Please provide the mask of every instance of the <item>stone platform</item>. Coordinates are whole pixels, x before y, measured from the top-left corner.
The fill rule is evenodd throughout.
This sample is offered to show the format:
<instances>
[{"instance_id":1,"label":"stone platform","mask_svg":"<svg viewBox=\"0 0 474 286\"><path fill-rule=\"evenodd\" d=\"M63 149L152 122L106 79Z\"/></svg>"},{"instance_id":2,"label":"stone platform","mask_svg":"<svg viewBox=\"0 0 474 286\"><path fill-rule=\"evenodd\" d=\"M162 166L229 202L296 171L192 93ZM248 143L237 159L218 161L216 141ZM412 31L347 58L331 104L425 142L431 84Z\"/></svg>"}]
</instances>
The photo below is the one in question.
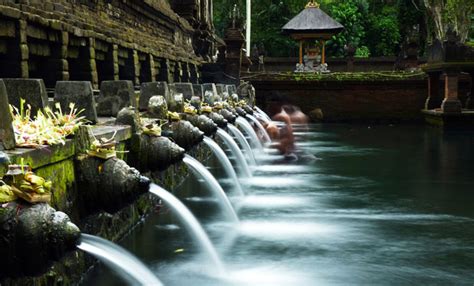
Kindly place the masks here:
<instances>
[{"instance_id":1,"label":"stone platform","mask_svg":"<svg viewBox=\"0 0 474 286\"><path fill-rule=\"evenodd\" d=\"M474 130L474 110L464 110L460 113L445 113L440 110L422 110L422 113L427 123L436 126L451 130L466 129Z\"/></svg>"}]
</instances>

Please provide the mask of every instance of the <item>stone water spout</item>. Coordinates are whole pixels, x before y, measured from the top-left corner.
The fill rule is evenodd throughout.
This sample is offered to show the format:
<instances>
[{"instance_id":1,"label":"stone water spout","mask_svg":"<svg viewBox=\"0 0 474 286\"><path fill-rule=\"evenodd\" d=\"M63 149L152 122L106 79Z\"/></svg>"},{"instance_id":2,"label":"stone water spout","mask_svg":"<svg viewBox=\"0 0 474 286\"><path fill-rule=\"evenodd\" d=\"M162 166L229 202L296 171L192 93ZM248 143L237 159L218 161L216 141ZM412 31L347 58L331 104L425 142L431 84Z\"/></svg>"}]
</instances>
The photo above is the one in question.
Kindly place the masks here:
<instances>
[{"instance_id":1,"label":"stone water spout","mask_svg":"<svg viewBox=\"0 0 474 286\"><path fill-rule=\"evenodd\" d=\"M217 124L215 124L213 120L202 114L199 114L201 110L201 98L193 95L192 90L192 86L193 85L189 84L188 95L184 97L189 101L185 105L184 112L180 114L182 119L189 121L192 124L200 129L207 136L212 136L217 130Z\"/></svg>"},{"instance_id":2,"label":"stone water spout","mask_svg":"<svg viewBox=\"0 0 474 286\"><path fill-rule=\"evenodd\" d=\"M193 125L197 127L207 136L211 136L216 133L218 125L210 118L204 115L202 115L183 113L182 115L183 119L187 120L188 121Z\"/></svg>"},{"instance_id":3,"label":"stone water spout","mask_svg":"<svg viewBox=\"0 0 474 286\"><path fill-rule=\"evenodd\" d=\"M204 133L188 121L184 120L176 120L178 121L173 121L169 124L169 128L172 132L171 138L180 146L186 150L190 149L194 146L203 141L204 137Z\"/></svg>"},{"instance_id":4,"label":"stone water spout","mask_svg":"<svg viewBox=\"0 0 474 286\"><path fill-rule=\"evenodd\" d=\"M164 87L165 93L169 95L160 100L155 99L156 96L150 97L149 102L148 111L154 110L155 118L164 119L169 119L170 123L163 126L163 131L170 131L169 136L174 142L186 150L190 149L204 140L204 132L203 132L188 121L182 120L180 115L184 112L185 103L183 94L178 92L175 85L170 91L167 87ZM167 116L163 118L166 109ZM189 87L192 93L192 84Z\"/></svg>"},{"instance_id":5,"label":"stone water spout","mask_svg":"<svg viewBox=\"0 0 474 286\"><path fill-rule=\"evenodd\" d=\"M217 126L221 128L225 128L227 126L228 122L222 115L216 112L212 111L208 112L203 112L206 116L210 118Z\"/></svg>"},{"instance_id":6,"label":"stone water spout","mask_svg":"<svg viewBox=\"0 0 474 286\"><path fill-rule=\"evenodd\" d=\"M80 231L78 227L72 223L69 218L65 213L57 211L45 203L31 205L20 201L16 201L5 204L0 207L0 278L11 277L9 278L39 275L45 273L53 261L57 261L70 251L74 251L78 242L80 235Z\"/></svg>"},{"instance_id":7,"label":"stone water spout","mask_svg":"<svg viewBox=\"0 0 474 286\"><path fill-rule=\"evenodd\" d=\"M147 132L144 128L147 129L141 122L137 112L134 108L124 108L119 113L116 120L116 124L123 125L131 125L133 134L129 157L131 164L143 172L146 171L159 171L164 170L171 165L181 161L184 156L185 150L165 136L157 136Z\"/></svg>"},{"instance_id":8,"label":"stone water spout","mask_svg":"<svg viewBox=\"0 0 474 286\"><path fill-rule=\"evenodd\" d=\"M238 106L236 107L235 108L235 109L239 116L243 117L245 118L247 114L248 113L244 110L245 109L239 106Z\"/></svg>"},{"instance_id":9,"label":"stone water spout","mask_svg":"<svg viewBox=\"0 0 474 286\"><path fill-rule=\"evenodd\" d=\"M137 169L131 167L124 161L115 157L105 160L98 158L84 155L77 158L78 188L80 189L86 211L90 212L101 211L113 212L132 202L142 194L147 192L149 187L150 181L149 179L141 175Z\"/></svg>"},{"instance_id":10,"label":"stone water spout","mask_svg":"<svg viewBox=\"0 0 474 286\"><path fill-rule=\"evenodd\" d=\"M253 109L247 104L243 105L242 107L247 114L249 115L253 115L254 113Z\"/></svg>"},{"instance_id":11,"label":"stone water spout","mask_svg":"<svg viewBox=\"0 0 474 286\"><path fill-rule=\"evenodd\" d=\"M153 83L148 84L143 84L141 98L144 97L148 98L148 103L146 116L152 118L170 122L161 127L163 135L169 137L178 145L186 150L188 150L202 141L204 137L204 133L199 128L195 127L189 122L185 120L181 120L181 116L184 112L184 98L182 93L171 93L166 84L164 83L159 84L159 88ZM203 129L207 132L212 133L213 126L207 121L205 122L201 121ZM160 92L166 95L149 95L154 92ZM164 145L165 141L162 139L154 139L154 141L161 141ZM182 152L173 152L169 158L174 158L173 154L177 154ZM182 154L180 154L179 159L182 160ZM170 142L165 144L171 146ZM175 147L171 149L178 151ZM190 87L192 92L192 84ZM172 90L176 92L175 88Z\"/></svg>"},{"instance_id":12,"label":"stone water spout","mask_svg":"<svg viewBox=\"0 0 474 286\"><path fill-rule=\"evenodd\" d=\"M218 112L220 113L219 114L225 118L229 123L234 124L237 117L229 108L224 108Z\"/></svg>"}]
</instances>

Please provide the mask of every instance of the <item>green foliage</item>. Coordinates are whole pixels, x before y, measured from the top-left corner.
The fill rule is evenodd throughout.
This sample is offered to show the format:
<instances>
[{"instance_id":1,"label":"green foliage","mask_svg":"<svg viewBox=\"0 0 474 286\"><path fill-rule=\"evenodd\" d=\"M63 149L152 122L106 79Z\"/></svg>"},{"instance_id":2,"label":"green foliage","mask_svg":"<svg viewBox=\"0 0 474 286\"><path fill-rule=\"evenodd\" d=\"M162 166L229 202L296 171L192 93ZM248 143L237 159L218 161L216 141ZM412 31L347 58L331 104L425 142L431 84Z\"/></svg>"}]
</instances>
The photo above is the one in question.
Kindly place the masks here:
<instances>
[{"instance_id":1,"label":"green foliage","mask_svg":"<svg viewBox=\"0 0 474 286\"><path fill-rule=\"evenodd\" d=\"M362 58L366 58L370 57L371 54L369 48L366 46L361 46L356 49L355 57Z\"/></svg>"},{"instance_id":2,"label":"green foliage","mask_svg":"<svg viewBox=\"0 0 474 286\"><path fill-rule=\"evenodd\" d=\"M252 80L266 80L270 77L280 80L310 81L365 81L369 82L376 81L399 81L423 79L427 76L424 72L417 72L393 71L385 72L335 72L327 74L311 73L297 73L291 72L266 75L259 78L255 78Z\"/></svg>"},{"instance_id":3,"label":"green foliage","mask_svg":"<svg viewBox=\"0 0 474 286\"><path fill-rule=\"evenodd\" d=\"M400 35L399 24L397 16L398 12L396 7L383 7L381 11L377 11L374 13L370 13L368 19L366 28L367 32L366 43L367 43L372 54L376 56L390 56L395 54L395 50L398 48L400 41Z\"/></svg>"},{"instance_id":4,"label":"green foliage","mask_svg":"<svg viewBox=\"0 0 474 286\"><path fill-rule=\"evenodd\" d=\"M423 2L427 12L430 17L431 21L429 21L431 34L432 37L442 41L446 39L446 32L450 29L454 30L458 35L462 43L466 42L469 36L469 32L471 28L471 19L474 12L474 1L470 0L424 0Z\"/></svg>"},{"instance_id":5,"label":"green foliage","mask_svg":"<svg viewBox=\"0 0 474 286\"><path fill-rule=\"evenodd\" d=\"M426 24L428 20L426 18L426 12L425 8L423 4L423 0L398 0L398 20L400 35L400 41L402 45L407 39L411 39L418 42L420 50L420 54L423 54L427 39L427 28Z\"/></svg>"},{"instance_id":6,"label":"green foliage","mask_svg":"<svg viewBox=\"0 0 474 286\"><path fill-rule=\"evenodd\" d=\"M336 1L328 5L329 10L328 11L333 18L344 26L345 30L331 39L328 43L328 50L331 55L343 57L345 53L344 48L346 45L351 44L358 46L362 43L366 35L364 25L367 14L367 2L359 0L349 0L345 1Z\"/></svg>"},{"instance_id":7,"label":"green foliage","mask_svg":"<svg viewBox=\"0 0 474 286\"><path fill-rule=\"evenodd\" d=\"M474 41L474 31L472 27L470 34L466 32L471 26L474 9L474 0L320 0L321 9L345 26L345 30L327 42L328 56L345 57L344 45L352 44L358 47L357 56L387 56L396 55L401 47L407 43L408 39L415 40L419 43L420 49L423 50L429 34L444 34L448 24L452 26L464 35L469 34L466 40ZM296 56L298 52L297 44L288 37L281 34L281 27L304 8L309 0L253 0L252 5L252 42L257 44L264 43L268 56ZM229 22L229 14L234 4L238 4L242 16L245 17L245 0L214 0L214 19L216 29L219 35L223 36L225 28ZM426 8L427 3L433 7L441 7L437 10ZM441 15L436 16L434 10L441 11Z\"/></svg>"},{"instance_id":8,"label":"green foliage","mask_svg":"<svg viewBox=\"0 0 474 286\"><path fill-rule=\"evenodd\" d=\"M275 56L281 56L285 57L297 54L298 44L289 37L281 33L281 29L297 12L291 9L296 7L295 1L278 1L264 0L260 1L253 1L252 6L254 11L252 15L252 23L253 27L252 32L252 43L258 45L263 44L268 55Z\"/></svg>"}]
</instances>

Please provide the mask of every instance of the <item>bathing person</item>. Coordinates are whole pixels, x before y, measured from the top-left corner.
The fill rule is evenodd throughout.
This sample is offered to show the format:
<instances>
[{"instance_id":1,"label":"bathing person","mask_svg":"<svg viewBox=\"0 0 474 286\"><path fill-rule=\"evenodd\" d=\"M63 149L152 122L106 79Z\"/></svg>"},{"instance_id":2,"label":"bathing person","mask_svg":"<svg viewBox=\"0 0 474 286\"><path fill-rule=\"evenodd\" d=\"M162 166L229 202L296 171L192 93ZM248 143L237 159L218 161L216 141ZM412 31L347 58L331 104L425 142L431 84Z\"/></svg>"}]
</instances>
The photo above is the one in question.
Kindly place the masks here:
<instances>
[{"instance_id":1,"label":"bathing person","mask_svg":"<svg viewBox=\"0 0 474 286\"><path fill-rule=\"evenodd\" d=\"M300 108L296 106L292 105L283 105L282 107L289 116L292 124L295 124L302 125L303 128L307 129L309 120L308 116L302 112Z\"/></svg>"},{"instance_id":2,"label":"bathing person","mask_svg":"<svg viewBox=\"0 0 474 286\"><path fill-rule=\"evenodd\" d=\"M279 128L279 144L276 146L279 151L286 156L288 156L293 153L295 148L294 143L294 139L291 119L288 113L282 108L281 108L280 112L273 116L271 120L278 121L285 123Z\"/></svg>"}]
</instances>

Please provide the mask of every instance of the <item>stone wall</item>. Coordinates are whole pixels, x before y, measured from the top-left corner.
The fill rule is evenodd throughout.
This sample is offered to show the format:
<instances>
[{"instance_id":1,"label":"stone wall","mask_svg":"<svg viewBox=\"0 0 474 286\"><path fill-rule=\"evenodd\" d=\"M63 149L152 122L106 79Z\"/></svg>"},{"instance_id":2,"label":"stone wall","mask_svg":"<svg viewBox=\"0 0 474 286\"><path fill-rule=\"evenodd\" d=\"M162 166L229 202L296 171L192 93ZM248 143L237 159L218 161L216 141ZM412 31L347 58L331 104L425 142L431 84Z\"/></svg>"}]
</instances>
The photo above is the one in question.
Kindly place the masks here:
<instances>
[{"instance_id":1,"label":"stone wall","mask_svg":"<svg viewBox=\"0 0 474 286\"><path fill-rule=\"evenodd\" d=\"M213 4L212 0L170 0L170 3L173 10L188 21L194 30L193 37L193 44L195 52L198 56L202 56L204 59L209 60L215 51L218 38L214 35L216 34L209 32L214 30L213 17Z\"/></svg>"},{"instance_id":2,"label":"stone wall","mask_svg":"<svg viewBox=\"0 0 474 286\"><path fill-rule=\"evenodd\" d=\"M285 103L299 106L305 113L310 114L315 109L320 108L324 116L324 121L390 121L421 120L421 113L427 94L426 80L410 80L406 81L379 81L371 82L363 81L359 82L339 81L307 81L303 82L291 81L251 81L256 88L257 104L272 114L279 111L278 107Z\"/></svg>"},{"instance_id":3,"label":"stone wall","mask_svg":"<svg viewBox=\"0 0 474 286\"><path fill-rule=\"evenodd\" d=\"M209 59L212 52L213 27L212 20L209 16L195 20L194 27L172 10L168 1L158 0L95 0L91 1L79 0L0 0L0 60L2 64L0 68L0 78L43 78L48 88L53 86L57 80L90 80L96 88L101 81L123 79L132 81L137 85L141 82L160 80L175 81L199 80L199 65ZM202 33L207 32L206 43L196 41L196 27Z\"/></svg>"},{"instance_id":4,"label":"stone wall","mask_svg":"<svg viewBox=\"0 0 474 286\"><path fill-rule=\"evenodd\" d=\"M257 104L271 115L280 111L279 107L284 104L290 104L298 106L306 113L315 116L314 110L320 108L323 114L325 122L387 122L420 121L424 119L420 110L424 109L426 99L428 95L428 84L425 76L385 79L363 78L363 73L361 78L352 80L339 80L332 78L315 80L289 79L284 79L268 76L248 78L256 89ZM470 87L469 78L464 78L460 81L459 90L460 101L465 104ZM439 91L444 85L444 81L440 80ZM439 97L444 98L440 91Z\"/></svg>"}]
</instances>

